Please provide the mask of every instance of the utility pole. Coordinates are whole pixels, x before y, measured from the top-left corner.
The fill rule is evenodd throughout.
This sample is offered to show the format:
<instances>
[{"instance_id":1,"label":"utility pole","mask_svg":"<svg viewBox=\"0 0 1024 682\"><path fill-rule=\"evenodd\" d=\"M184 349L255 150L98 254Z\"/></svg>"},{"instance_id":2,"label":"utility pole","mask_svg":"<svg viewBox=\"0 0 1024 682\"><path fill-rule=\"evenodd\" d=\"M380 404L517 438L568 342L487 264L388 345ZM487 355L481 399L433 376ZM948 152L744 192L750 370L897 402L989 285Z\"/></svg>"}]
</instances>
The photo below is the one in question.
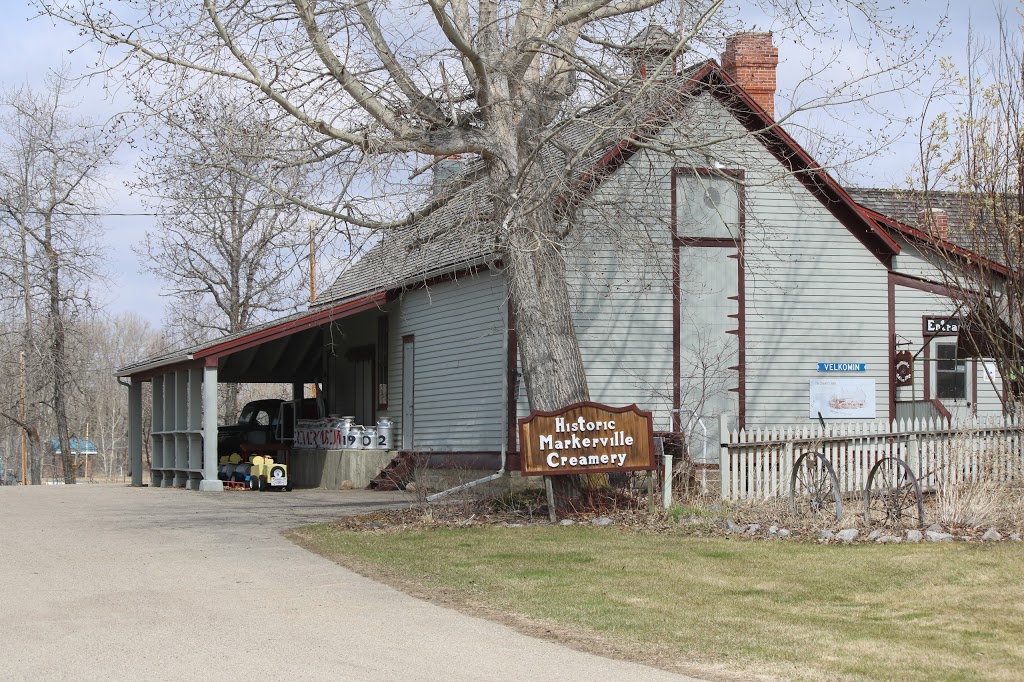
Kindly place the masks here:
<instances>
[{"instance_id":1,"label":"utility pole","mask_svg":"<svg viewBox=\"0 0 1024 682\"><path fill-rule=\"evenodd\" d=\"M23 426L21 436L22 474L22 484L28 486L28 460L27 433L25 429L27 422L26 387L26 373L25 354L22 350L20 354L21 384L21 418Z\"/></svg>"}]
</instances>

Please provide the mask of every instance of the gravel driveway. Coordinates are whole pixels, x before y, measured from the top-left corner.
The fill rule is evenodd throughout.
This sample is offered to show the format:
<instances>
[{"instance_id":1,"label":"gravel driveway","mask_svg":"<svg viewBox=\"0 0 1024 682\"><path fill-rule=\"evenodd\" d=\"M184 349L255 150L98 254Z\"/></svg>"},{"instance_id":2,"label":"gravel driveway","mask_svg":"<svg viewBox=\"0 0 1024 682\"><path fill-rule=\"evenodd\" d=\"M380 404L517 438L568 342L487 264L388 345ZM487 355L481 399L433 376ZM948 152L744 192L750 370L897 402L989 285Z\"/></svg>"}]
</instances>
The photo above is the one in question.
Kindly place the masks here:
<instances>
[{"instance_id":1,"label":"gravel driveway","mask_svg":"<svg viewBox=\"0 0 1024 682\"><path fill-rule=\"evenodd\" d=\"M402 493L297 491L289 493L209 493L99 485L0 487L0 572L4 592L0 610L0 679L69 679L226 680L233 679L434 680L682 680L686 678L647 667L606 659L522 635L500 624L478 619L419 600L363 577L293 545L278 533L282 529L408 502Z\"/></svg>"}]
</instances>

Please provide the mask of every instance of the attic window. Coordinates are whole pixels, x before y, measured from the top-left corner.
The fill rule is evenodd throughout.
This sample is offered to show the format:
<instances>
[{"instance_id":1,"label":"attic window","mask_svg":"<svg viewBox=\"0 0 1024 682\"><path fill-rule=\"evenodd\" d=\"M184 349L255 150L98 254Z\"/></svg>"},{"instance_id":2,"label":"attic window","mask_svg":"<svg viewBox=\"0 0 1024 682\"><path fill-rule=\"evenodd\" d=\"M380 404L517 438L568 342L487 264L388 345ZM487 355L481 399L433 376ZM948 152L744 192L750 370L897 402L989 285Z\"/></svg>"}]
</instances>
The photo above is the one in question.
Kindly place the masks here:
<instances>
[{"instance_id":1,"label":"attic window","mask_svg":"<svg viewBox=\"0 0 1024 682\"><path fill-rule=\"evenodd\" d=\"M676 214L678 234L682 237L725 239L738 239L740 235L739 214L739 189L737 183L731 179L703 174L683 172L677 176L677 201Z\"/></svg>"}]
</instances>

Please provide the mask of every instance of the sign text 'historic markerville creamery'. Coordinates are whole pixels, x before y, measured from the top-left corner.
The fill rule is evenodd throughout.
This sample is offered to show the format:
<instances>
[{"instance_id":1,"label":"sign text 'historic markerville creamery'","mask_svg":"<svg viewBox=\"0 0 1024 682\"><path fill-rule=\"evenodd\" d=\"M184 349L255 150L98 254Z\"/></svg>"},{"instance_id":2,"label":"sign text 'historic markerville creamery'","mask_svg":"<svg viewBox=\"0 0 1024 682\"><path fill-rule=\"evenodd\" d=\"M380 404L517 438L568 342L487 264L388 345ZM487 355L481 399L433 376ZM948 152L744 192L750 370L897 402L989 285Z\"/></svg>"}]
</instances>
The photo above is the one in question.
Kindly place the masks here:
<instances>
[{"instance_id":1,"label":"sign text 'historic markerville creamery'","mask_svg":"<svg viewBox=\"0 0 1024 682\"><path fill-rule=\"evenodd\" d=\"M653 469L653 435L651 415L634 405L618 408L592 403L578 403L554 412L535 412L520 421L520 442L522 450L522 474L527 475L544 475L606 473Z\"/></svg>"}]
</instances>

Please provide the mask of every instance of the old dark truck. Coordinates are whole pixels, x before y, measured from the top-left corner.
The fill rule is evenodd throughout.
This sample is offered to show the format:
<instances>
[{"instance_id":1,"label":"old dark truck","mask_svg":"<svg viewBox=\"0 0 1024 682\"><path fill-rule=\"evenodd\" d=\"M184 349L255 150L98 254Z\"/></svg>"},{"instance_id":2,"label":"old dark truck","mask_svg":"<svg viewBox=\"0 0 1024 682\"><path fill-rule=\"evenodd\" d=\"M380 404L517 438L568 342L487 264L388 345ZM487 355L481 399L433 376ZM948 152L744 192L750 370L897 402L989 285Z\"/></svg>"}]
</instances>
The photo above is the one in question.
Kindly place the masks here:
<instances>
[{"instance_id":1,"label":"old dark truck","mask_svg":"<svg viewBox=\"0 0 1024 682\"><path fill-rule=\"evenodd\" d=\"M296 419L319 419L324 417L324 402L318 398L303 398L302 400L292 401L277 399L264 399L249 402L244 406L236 423L218 427L218 456L241 453L241 445L253 446L288 443L294 439L294 431Z\"/></svg>"},{"instance_id":2,"label":"old dark truck","mask_svg":"<svg viewBox=\"0 0 1024 682\"><path fill-rule=\"evenodd\" d=\"M218 432L218 456L241 452L241 444L260 445L280 442L286 435L281 430L282 408L286 401L279 399L264 399L250 402L244 406L236 423L219 427Z\"/></svg>"}]
</instances>

